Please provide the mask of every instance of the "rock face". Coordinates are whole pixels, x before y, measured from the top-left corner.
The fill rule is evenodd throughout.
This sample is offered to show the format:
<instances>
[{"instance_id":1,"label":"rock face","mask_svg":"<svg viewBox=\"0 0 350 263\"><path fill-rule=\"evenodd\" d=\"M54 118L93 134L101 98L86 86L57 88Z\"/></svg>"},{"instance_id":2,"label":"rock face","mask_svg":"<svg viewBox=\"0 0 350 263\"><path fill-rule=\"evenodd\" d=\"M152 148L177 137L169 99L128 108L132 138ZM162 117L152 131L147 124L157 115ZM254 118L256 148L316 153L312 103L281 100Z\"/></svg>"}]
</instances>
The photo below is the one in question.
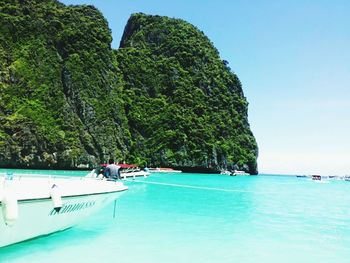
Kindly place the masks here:
<instances>
[{"instance_id":1,"label":"rock face","mask_svg":"<svg viewBox=\"0 0 350 263\"><path fill-rule=\"evenodd\" d=\"M112 38L106 21L100 12L92 6L66 6L54 0L41 1L37 0L0 1L0 167L56 168L65 169L74 168L84 165L93 166L111 157L128 162L151 166L196 167L203 169L217 170L223 168L237 168L246 170L253 174L257 173L257 146L247 121L247 104L238 78L220 58L218 52L203 33L191 25L181 20L141 14L132 15L126 26L120 48L113 51L110 46Z\"/></svg>"},{"instance_id":2,"label":"rock face","mask_svg":"<svg viewBox=\"0 0 350 263\"><path fill-rule=\"evenodd\" d=\"M126 156L129 139L123 107L119 94L122 88L122 82L119 78L113 54L110 45L112 38L106 21L98 10L90 6L65 6L55 1L41 1L37 0L19 1L0 1L0 167L73 168L83 163L93 165L112 156L121 157Z\"/></svg>"},{"instance_id":3,"label":"rock face","mask_svg":"<svg viewBox=\"0 0 350 263\"><path fill-rule=\"evenodd\" d=\"M157 166L190 167L199 167L217 170L222 168L241 169L248 171L253 174L257 174L257 145L250 129L247 117L247 108L248 104L243 94L241 84L237 76L227 66L228 62L220 59L218 52L203 32L183 20L164 17L139 14L134 14L130 18L125 28L119 49L116 53L118 64L124 76L126 90L131 99L126 101L126 112L132 136L132 146L130 150L130 155L144 160L148 165Z\"/></svg>"}]
</instances>

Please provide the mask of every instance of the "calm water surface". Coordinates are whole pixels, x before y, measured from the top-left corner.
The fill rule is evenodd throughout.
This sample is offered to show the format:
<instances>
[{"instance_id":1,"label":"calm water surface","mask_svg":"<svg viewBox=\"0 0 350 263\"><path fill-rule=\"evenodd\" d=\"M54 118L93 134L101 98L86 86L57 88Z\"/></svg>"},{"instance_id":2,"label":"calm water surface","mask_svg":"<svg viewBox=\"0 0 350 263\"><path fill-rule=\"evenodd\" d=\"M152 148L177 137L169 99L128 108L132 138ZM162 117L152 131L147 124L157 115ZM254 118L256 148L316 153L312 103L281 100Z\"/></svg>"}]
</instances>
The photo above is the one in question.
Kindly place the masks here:
<instances>
[{"instance_id":1,"label":"calm water surface","mask_svg":"<svg viewBox=\"0 0 350 263\"><path fill-rule=\"evenodd\" d=\"M281 176L232 177L226 175L185 174L153 174L148 178L139 178L134 182L127 182L129 189L117 202L117 214L113 219L113 204L70 229L47 236L0 249L0 262L13 263L47 262L54 263L63 262L92 263L96 262L141 263L191 263L266 262L273 263L277 262L340 263L350 262L350 182L339 181L317 182L304 178ZM78 172L58 171L57 174L82 176L86 173Z\"/></svg>"}]
</instances>

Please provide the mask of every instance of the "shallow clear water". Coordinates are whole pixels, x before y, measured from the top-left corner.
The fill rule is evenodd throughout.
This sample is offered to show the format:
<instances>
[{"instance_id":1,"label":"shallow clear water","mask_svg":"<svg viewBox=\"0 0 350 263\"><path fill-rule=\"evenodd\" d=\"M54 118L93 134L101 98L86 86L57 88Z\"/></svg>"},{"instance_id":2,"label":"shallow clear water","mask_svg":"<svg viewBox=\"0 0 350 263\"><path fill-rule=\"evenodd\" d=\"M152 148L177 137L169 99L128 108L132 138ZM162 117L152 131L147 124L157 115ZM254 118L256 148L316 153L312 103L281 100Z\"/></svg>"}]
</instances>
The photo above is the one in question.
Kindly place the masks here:
<instances>
[{"instance_id":1,"label":"shallow clear water","mask_svg":"<svg viewBox=\"0 0 350 263\"><path fill-rule=\"evenodd\" d=\"M223 263L230 262L280 262L337 263L350 262L350 183L343 181L315 182L305 178L277 176L232 177L225 175L185 174L153 174L148 178L138 178L133 182L127 182L129 189L117 202L117 214L113 219L113 203L97 214L84 220L76 227L44 237L21 243L0 249L0 262L12 263L45 262L74 262L89 263L98 262L139 263L218 262ZM82 175L82 172L65 172L64 175Z\"/></svg>"}]
</instances>

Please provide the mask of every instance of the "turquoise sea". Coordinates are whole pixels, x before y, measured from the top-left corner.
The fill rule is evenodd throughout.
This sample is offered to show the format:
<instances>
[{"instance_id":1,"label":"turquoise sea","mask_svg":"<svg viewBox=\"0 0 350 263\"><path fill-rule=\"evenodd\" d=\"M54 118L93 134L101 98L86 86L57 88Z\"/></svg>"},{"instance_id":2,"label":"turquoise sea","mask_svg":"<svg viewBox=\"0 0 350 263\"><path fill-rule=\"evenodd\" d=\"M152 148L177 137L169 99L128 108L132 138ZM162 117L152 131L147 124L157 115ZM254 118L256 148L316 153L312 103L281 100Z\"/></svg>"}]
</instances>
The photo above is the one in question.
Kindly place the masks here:
<instances>
[{"instance_id":1,"label":"turquoise sea","mask_svg":"<svg viewBox=\"0 0 350 263\"><path fill-rule=\"evenodd\" d=\"M262 175L249 177L232 177L220 175L196 174L153 174L147 178L138 178L134 181L128 181L129 190L117 201L117 216L113 219L113 203L98 213L84 220L78 225L67 230L0 249L0 262L13 263L69 262L80 263L110 262L127 263L195 263L270 262L341 263L350 262L350 182L336 181L315 182L306 178L298 178L291 176ZM57 174L81 176L86 172L68 172L58 171Z\"/></svg>"}]
</instances>

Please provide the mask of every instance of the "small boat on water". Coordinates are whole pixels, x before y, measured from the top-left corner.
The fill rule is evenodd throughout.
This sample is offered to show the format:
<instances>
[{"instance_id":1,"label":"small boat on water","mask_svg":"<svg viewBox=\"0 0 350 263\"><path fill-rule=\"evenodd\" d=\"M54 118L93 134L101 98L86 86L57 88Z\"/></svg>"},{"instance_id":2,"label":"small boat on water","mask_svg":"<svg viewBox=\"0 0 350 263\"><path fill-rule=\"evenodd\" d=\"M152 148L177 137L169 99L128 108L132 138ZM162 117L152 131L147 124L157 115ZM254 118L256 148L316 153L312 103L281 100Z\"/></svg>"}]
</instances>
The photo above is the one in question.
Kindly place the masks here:
<instances>
[{"instance_id":1,"label":"small boat on water","mask_svg":"<svg viewBox=\"0 0 350 263\"><path fill-rule=\"evenodd\" d=\"M149 172L154 173L182 173L182 171L180 170L176 170L172 168L147 168Z\"/></svg>"},{"instance_id":2,"label":"small boat on water","mask_svg":"<svg viewBox=\"0 0 350 263\"><path fill-rule=\"evenodd\" d=\"M345 175L343 178L344 181L350 181L350 175Z\"/></svg>"},{"instance_id":3,"label":"small boat on water","mask_svg":"<svg viewBox=\"0 0 350 263\"><path fill-rule=\"evenodd\" d=\"M245 171L236 170L232 171L226 170L221 170L220 174L222 175L237 176L246 176L251 174L245 172Z\"/></svg>"},{"instance_id":4,"label":"small boat on water","mask_svg":"<svg viewBox=\"0 0 350 263\"><path fill-rule=\"evenodd\" d=\"M123 164L119 164L117 165L121 166L121 177L125 179L128 177L132 177L134 178L139 176L146 177L150 175L150 172L140 169L139 167L135 165Z\"/></svg>"},{"instance_id":5,"label":"small boat on water","mask_svg":"<svg viewBox=\"0 0 350 263\"><path fill-rule=\"evenodd\" d=\"M232 175L232 173L230 171L226 170L221 170L220 174L223 175Z\"/></svg>"},{"instance_id":6,"label":"small boat on water","mask_svg":"<svg viewBox=\"0 0 350 263\"><path fill-rule=\"evenodd\" d=\"M244 172L246 171L235 170L234 171L231 175L232 176L246 176L251 174Z\"/></svg>"},{"instance_id":7,"label":"small boat on water","mask_svg":"<svg viewBox=\"0 0 350 263\"><path fill-rule=\"evenodd\" d=\"M319 181L321 181L321 175L312 175L312 180Z\"/></svg>"},{"instance_id":8,"label":"small boat on water","mask_svg":"<svg viewBox=\"0 0 350 263\"><path fill-rule=\"evenodd\" d=\"M81 219L86 217L112 202L116 200L127 188L121 181L108 181L95 178L81 177L53 177L49 175L26 175L14 176L11 174L1 174L0 179L0 247L9 245L29 239L69 228L78 223Z\"/></svg>"},{"instance_id":9,"label":"small boat on water","mask_svg":"<svg viewBox=\"0 0 350 263\"><path fill-rule=\"evenodd\" d=\"M137 165L129 164L115 164L120 167L120 174L121 178L125 179L128 177L133 177L133 178L141 176L146 177L150 175L150 172L145 170L140 169ZM103 178L103 172L106 167L109 164L99 164L101 165L97 168L91 171L87 176L87 177L98 178Z\"/></svg>"}]
</instances>

